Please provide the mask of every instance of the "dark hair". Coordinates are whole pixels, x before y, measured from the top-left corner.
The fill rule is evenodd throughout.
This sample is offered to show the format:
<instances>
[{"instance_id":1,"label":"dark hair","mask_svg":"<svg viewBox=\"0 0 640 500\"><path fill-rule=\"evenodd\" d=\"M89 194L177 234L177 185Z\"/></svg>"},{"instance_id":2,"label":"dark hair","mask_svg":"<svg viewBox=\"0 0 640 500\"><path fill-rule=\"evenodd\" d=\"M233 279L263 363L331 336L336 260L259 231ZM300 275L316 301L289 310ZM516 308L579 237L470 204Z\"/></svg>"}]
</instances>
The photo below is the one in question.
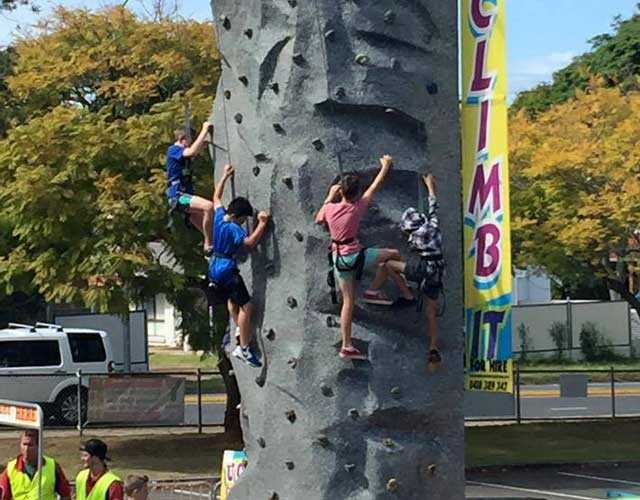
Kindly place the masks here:
<instances>
[{"instance_id":1,"label":"dark hair","mask_svg":"<svg viewBox=\"0 0 640 500\"><path fill-rule=\"evenodd\" d=\"M176 141L180 141L186 138L187 138L187 128L183 126L177 128L174 133L175 135L175 139ZM195 130L190 128L189 130L191 138L192 138L196 135Z\"/></svg>"},{"instance_id":2,"label":"dark hair","mask_svg":"<svg viewBox=\"0 0 640 500\"><path fill-rule=\"evenodd\" d=\"M347 174L342 176L340 180L341 190L343 196L346 200L350 202L355 201L359 197L361 189L360 184L360 177L356 174Z\"/></svg>"},{"instance_id":3,"label":"dark hair","mask_svg":"<svg viewBox=\"0 0 640 500\"><path fill-rule=\"evenodd\" d=\"M253 215L253 207L247 199L243 197L237 197L231 201L228 207L227 213L236 217L248 217Z\"/></svg>"}]
</instances>

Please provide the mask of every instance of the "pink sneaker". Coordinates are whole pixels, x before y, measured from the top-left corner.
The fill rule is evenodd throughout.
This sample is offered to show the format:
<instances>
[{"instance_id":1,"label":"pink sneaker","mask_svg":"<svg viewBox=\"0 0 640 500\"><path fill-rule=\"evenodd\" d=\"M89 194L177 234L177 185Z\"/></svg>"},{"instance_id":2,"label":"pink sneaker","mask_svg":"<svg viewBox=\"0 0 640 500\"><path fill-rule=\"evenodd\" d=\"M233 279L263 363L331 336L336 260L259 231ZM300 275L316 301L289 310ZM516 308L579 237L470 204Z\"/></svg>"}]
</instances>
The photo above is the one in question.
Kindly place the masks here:
<instances>
[{"instance_id":1,"label":"pink sneaker","mask_svg":"<svg viewBox=\"0 0 640 500\"><path fill-rule=\"evenodd\" d=\"M382 291L378 290L368 290L364 292L363 299L365 303L379 305L389 306L393 304L393 301L386 296Z\"/></svg>"},{"instance_id":2,"label":"pink sneaker","mask_svg":"<svg viewBox=\"0 0 640 500\"><path fill-rule=\"evenodd\" d=\"M366 360L368 355L362 354L356 347L350 346L346 348L341 348L339 353L339 357L346 359Z\"/></svg>"}]
</instances>

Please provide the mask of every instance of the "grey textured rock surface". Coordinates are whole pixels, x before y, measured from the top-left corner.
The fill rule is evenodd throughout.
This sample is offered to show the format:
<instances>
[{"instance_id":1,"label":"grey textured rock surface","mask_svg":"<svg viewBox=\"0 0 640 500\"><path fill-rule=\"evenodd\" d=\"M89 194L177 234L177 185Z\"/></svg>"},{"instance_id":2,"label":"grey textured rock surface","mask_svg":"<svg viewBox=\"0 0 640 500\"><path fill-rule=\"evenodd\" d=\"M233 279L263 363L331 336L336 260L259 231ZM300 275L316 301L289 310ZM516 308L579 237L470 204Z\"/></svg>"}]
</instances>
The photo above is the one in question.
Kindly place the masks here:
<instances>
[{"instance_id":1,"label":"grey textured rock surface","mask_svg":"<svg viewBox=\"0 0 640 500\"><path fill-rule=\"evenodd\" d=\"M250 465L230 495L233 500L354 500L400 498L404 500L460 500L464 498L463 394L460 244L460 193L457 82L457 3L432 0L243 0L215 0L213 7L223 59L223 75L214 108L215 142L228 150L236 170L236 194L248 197L256 208L272 210L273 224L264 240L241 269L256 304L255 337L265 363L259 370L234 363L243 398L242 419ZM425 372L427 345L424 315L411 309L388 309L357 303L354 322L355 344L368 352L369 361L343 361L336 355L340 339L338 306L332 305L326 284L328 234L314 223L314 215L324 199L328 185L339 172L354 170L371 180L383 152L394 156L394 166L360 229L364 245L395 246L407 250L397 225L403 210L421 200L419 177L428 162L437 178L448 268L446 279L447 310L440 320L444 363L433 375ZM228 158L218 150L217 173Z\"/></svg>"}]
</instances>

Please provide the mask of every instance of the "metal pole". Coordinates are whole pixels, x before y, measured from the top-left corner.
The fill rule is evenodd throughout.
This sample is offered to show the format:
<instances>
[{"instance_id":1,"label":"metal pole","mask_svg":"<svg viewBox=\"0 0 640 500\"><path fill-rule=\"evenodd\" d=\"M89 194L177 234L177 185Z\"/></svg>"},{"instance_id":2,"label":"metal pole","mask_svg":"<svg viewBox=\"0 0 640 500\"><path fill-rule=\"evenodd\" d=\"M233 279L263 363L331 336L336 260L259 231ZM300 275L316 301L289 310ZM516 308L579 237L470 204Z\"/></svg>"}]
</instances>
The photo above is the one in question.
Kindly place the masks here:
<instances>
[{"instance_id":1,"label":"metal pole","mask_svg":"<svg viewBox=\"0 0 640 500\"><path fill-rule=\"evenodd\" d=\"M616 419L616 412L615 389L615 368L611 365L610 371L611 393L611 413L612 419Z\"/></svg>"},{"instance_id":2,"label":"metal pole","mask_svg":"<svg viewBox=\"0 0 640 500\"><path fill-rule=\"evenodd\" d=\"M43 444L44 422L44 415L42 409L38 406L37 410L38 414L39 427L38 442L38 472L37 470L38 478L38 500L43 500L42 479L43 457Z\"/></svg>"},{"instance_id":3,"label":"metal pole","mask_svg":"<svg viewBox=\"0 0 640 500\"><path fill-rule=\"evenodd\" d=\"M520 424L522 419L521 412L521 390L520 369L519 364L516 364L516 419L518 424Z\"/></svg>"},{"instance_id":4,"label":"metal pole","mask_svg":"<svg viewBox=\"0 0 640 500\"><path fill-rule=\"evenodd\" d=\"M123 355L124 373L131 373L131 346L130 323L130 316L128 310L123 319Z\"/></svg>"},{"instance_id":5,"label":"metal pole","mask_svg":"<svg viewBox=\"0 0 640 500\"><path fill-rule=\"evenodd\" d=\"M77 428L81 437L83 436L82 413L82 374L81 370L77 370L76 375L78 380L77 389Z\"/></svg>"},{"instance_id":6,"label":"metal pole","mask_svg":"<svg viewBox=\"0 0 640 500\"><path fill-rule=\"evenodd\" d=\"M198 416L198 433L201 434L202 432L202 389L201 370L199 367L197 370L197 394Z\"/></svg>"}]
</instances>

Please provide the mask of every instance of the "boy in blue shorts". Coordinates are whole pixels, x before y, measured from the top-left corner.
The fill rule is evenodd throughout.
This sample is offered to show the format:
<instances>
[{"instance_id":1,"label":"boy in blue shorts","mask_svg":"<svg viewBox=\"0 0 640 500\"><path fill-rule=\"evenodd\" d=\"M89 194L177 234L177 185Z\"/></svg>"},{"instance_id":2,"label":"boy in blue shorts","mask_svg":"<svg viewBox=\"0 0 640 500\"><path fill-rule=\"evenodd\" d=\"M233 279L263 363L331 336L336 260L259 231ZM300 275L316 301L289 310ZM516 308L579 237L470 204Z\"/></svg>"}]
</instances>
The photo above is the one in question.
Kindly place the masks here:
<instances>
[{"instance_id":1,"label":"boy in blue shorts","mask_svg":"<svg viewBox=\"0 0 640 500\"><path fill-rule=\"evenodd\" d=\"M214 206L210 200L194 195L192 177L189 167L189 160L197 155L204 145L211 124L205 121L199 134L193 144L189 144L187 130L182 126L175 131L175 143L168 147L166 168L167 176L167 198L172 211L176 210L184 214L187 220L204 235L204 248L205 256L209 257L212 251L211 237Z\"/></svg>"},{"instance_id":2,"label":"boy in blue shorts","mask_svg":"<svg viewBox=\"0 0 640 500\"><path fill-rule=\"evenodd\" d=\"M366 212L375 193L380 187L392 165L392 156L386 155L380 158L380 171L370 186L362 194L359 175L351 174L341 176L339 183L331 186L328 196L316 217L316 223L328 225L332 241L333 264L343 298L341 317L342 346L339 352L340 358L353 359L366 359L366 355L353 346L351 340L351 333L356 290L356 283L361 277L363 271L369 269L377 269L376 275L370 287L364 294L364 301L371 304L388 306L394 303L380 290L387 278L391 278L400 288L405 301L414 301L413 292L399 274L383 265L387 261L400 260L400 254L398 250L390 248L371 248L363 249L357 238L360 222Z\"/></svg>"},{"instance_id":3,"label":"boy in blue shorts","mask_svg":"<svg viewBox=\"0 0 640 500\"><path fill-rule=\"evenodd\" d=\"M224 208L221 200L226 182L234 173L232 165L226 165L222 176L215 189L213 200L215 210L213 228L213 250L209 265L209 277L214 286L218 298L226 301L229 312L237 326L239 342L231 355L255 367L263 366L250 344L249 346L252 309L251 298L237 266L236 254L244 247L251 248L255 247L265 232L269 216L268 212L260 211L257 215L258 223L251 235L247 235L242 226L253 213L253 209L247 198L237 197L230 202L228 209Z\"/></svg>"}]
</instances>

